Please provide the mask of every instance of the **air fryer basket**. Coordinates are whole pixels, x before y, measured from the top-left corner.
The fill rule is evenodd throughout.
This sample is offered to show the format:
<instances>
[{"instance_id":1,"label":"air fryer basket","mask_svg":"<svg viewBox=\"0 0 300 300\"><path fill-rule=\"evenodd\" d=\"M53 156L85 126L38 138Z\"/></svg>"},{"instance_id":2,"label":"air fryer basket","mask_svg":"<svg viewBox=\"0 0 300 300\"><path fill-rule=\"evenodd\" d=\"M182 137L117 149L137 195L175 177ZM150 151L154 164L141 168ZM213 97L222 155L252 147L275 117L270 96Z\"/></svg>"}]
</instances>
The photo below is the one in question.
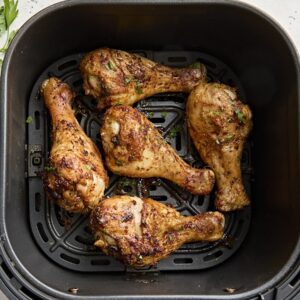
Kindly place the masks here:
<instances>
[{"instance_id":1,"label":"air fryer basket","mask_svg":"<svg viewBox=\"0 0 300 300\"><path fill-rule=\"evenodd\" d=\"M44 157L50 152L50 119L47 125L47 117L43 100L39 91L43 81L50 76L56 76L68 83L77 94L76 102L74 106L76 117L86 132L101 149L99 130L102 116L93 103L93 98L84 96L79 68L79 63L82 56L74 54L61 59L50 66L44 71L35 84L29 100L28 114L33 117L33 122L27 125L28 171L29 213L30 225L35 239L40 247L49 258L64 267L75 271L100 272L122 271L126 270L123 264L117 262L114 258L105 256L93 247L93 239L88 229L88 217L77 214L68 214L45 199L42 182L40 175L48 158ZM190 270L205 269L219 264L231 256L239 247L246 235L250 222L250 207L243 210L226 214L225 234L223 239L214 243L199 243L187 244L153 268L141 268L145 271ZM197 167L204 166L196 152L188 135L185 119L185 106L187 95L178 93L157 95L140 102L136 107L147 115L184 160ZM214 209L213 193L206 196L194 196L173 184L161 179L130 179L110 174L110 184L104 196L109 197L116 194L127 194L142 197L150 197L165 204L172 206L185 215L192 215ZM139 54L167 65L180 66L190 64L197 61L207 64L209 80L230 83L239 89L240 94L244 93L238 79L228 67L213 57L195 52L166 52L138 51ZM248 194L250 194L250 182L252 173L251 164L251 147L249 141L245 147L242 161L243 177Z\"/></svg>"},{"instance_id":2,"label":"air fryer basket","mask_svg":"<svg viewBox=\"0 0 300 300\"><path fill-rule=\"evenodd\" d=\"M297 297L299 290L299 170L299 62L293 47L282 31L272 20L252 8L242 4L224 1L201 1L192 3L162 2L125 3L75 0L60 3L43 11L34 17L20 30L7 53L2 72L1 85L1 168L0 269L2 289L13 299L70 299L77 298L92 299L136 298L225 299L290 299ZM226 239L219 243L187 245L153 268L144 270L126 269L118 262L101 254L92 247L90 234L86 231L84 218L73 215L66 215L45 199L40 179L36 174L45 165L49 146L49 120L38 90L41 80L49 75L56 75L68 82L79 95L75 104L78 119L89 136L99 143L97 135L101 116L95 111L92 101L82 94L80 77L77 67L81 54L101 46L123 49L134 52L138 49L150 49L140 54L167 64L184 66L197 60L206 63L211 79L239 87L241 98L251 105L254 116L254 127L251 138L244 151L242 168L247 190L252 193L251 222L249 209L227 215ZM138 104L137 108L146 113L181 156L191 164L201 166L187 136L184 121L184 103L186 94L167 94L155 96ZM147 185L150 195L158 200L173 205L184 214L192 214L213 208L212 199L193 197L165 181L126 181L125 192L143 194L143 185ZM177 123L181 126L176 137L168 137L168 132ZM26 127L25 120L29 114L35 120ZM124 179L111 176L112 186L119 181ZM113 188L106 193L114 193Z\"/></svg>"}]
</instances>

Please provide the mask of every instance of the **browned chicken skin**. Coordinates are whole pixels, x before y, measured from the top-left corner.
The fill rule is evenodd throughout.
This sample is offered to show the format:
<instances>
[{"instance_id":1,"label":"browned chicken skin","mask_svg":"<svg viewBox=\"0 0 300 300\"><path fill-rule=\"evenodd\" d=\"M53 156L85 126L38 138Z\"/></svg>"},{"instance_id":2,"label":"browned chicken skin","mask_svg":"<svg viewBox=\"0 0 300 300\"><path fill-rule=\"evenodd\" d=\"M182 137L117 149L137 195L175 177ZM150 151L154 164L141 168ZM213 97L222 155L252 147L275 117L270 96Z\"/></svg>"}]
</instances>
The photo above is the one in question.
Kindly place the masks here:
<instances>
[{"instance_id":1,"label":"browned chicken skin","mask_svg":"<svg viewBox=\"0 0 300 300\"><path fill-rule=\"evenodd\" d=\"M207 194L212 190L214 182L214 173L208 169L196 169L191 167L180 158L175 151L164 139L158 131L145 115L137 110L129 106L114 106L107 110L104 117L101 133L102 142L105 154L106 163L109 169L114 173L125 176L146 178L153 177L161 177L169 180L175 183L194 194Z\"/></svg>"},{"instance_id":2,"label":"browned chicken skin","mask_svg":"<svg viewBox=\"0 0 300 300\"><path fill-rule=\"evenodd\" d=\"M193 90L188 99L187 106L187 116L190 135L201 157L214 171L216 176L217 188L215 204L218 210L225 211L230 211L242 208L250 203L250 201L245 191L242 181L240 162L244 143L252 127L252 115L249 107L241 102L238 98L235 89L225 85L216 83L206 83L200 85Z\"/></svg>"},{"instance_id":3,"label":"browned chicken skin","mask_svg":"<svg viewBox=\"0 0 300 300\"><path fill-rule=\"evenodd\" d=\"M42 91L45 103L52 117L52 147L49 160L49 167L45 167L46 171L43 177L44 184L49 196L54 200L63 208L72 212L85 212L99 202L103 196L105 188L108 183L108 178L102 162L101 156L97 148L94 144L86 135L75 118L71 105L74 95L68 85L55 78L51 78L44 81L42 85Z\"/></svg>"},{"instance_id":4,"label":"browned chicken skin","mask_svg":"<svg viewBox=\"0 0 300 300\"><path fill-rule=\"evenodd\" d=\"M176 210L151 199L141 199L137 197L123 196L115 196L111 198L103 200L92 212L90 220L91 228L95 235L96 240L95 245L100 248L105 253L116 257L128 265L135 266L153 265L180 247L185 243L201 241L214 241L222 238L224 227L224 216L218 212L210 212L188 217L181 216Z\"/></svg>"},{"instance_id":5,"label":"browned chicken skin","mask_svg":"<svg viewBox=\"0 0 300 300\"><path fill-rule=\"evenodd\" d=\"M101 108L118 104L131 105L142 99L158 93L169 92L190 92L193 88L206 79L206 70L204 66L200 64L196 64L196 68L172 68L164 66L135 54L131 54L123 51L105 48L101 48L91 52L86 55L81 62L80 67L84 82L83 86L86 94L94 96L98 101L98 107Z\"/></svg>"}]
</instances>

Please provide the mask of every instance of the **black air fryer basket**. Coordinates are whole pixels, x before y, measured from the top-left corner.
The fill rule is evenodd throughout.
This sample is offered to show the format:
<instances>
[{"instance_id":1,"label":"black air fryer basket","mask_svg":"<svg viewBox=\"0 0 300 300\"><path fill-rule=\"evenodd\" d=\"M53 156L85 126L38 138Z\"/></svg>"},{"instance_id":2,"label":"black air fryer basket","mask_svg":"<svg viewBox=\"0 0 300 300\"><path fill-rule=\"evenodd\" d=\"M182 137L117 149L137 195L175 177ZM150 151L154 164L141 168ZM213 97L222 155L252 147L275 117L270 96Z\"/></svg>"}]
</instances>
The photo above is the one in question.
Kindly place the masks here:
<instances>
[{"instance_id":1,"label":"black air fryer basket","mask_svg":"<svg viewBox=\"0 0 300 300\"><path fill-rule=\"evenodd\" d=\"M2 71L1 86L1 171L0 264L1 288L11 299L115 299L126 298L149 299L300 299L299 224L300 203L299 198L300 167L299 160L299 61L293 46L279 26L260 12L244 4L228 1L203 1L187 2L167 1L129 2L81 1L61 2L44 10L28 21L19 31L6 56ZM78 65L84 53L102 46L126 50L170 66L181 67L197 62L205 63L209 79L237 87L242 100L250 105L254 116L254 129L243 151L242 163L243 181L252 200L252 206L238 212L226 213L225 237L219 242L187 244L152 268L131 269L112 258L104 255L93 246L93 240L87 225L87 217L64 212L45 198L40 173L46 164L50 148L50 120L39 91L41 82L50 76L57 76L70 85L77 95L74 105L76 116L84 130L100 148L99 129L102 115L96 110L94 100L84 95ZM184 160L197 168L203 165L188 136L185 119L186 94L168 93L153 96L138 103L135 107L145 113ZM110 174L110 184L105 196L123 193L151 198L174 207L185 216L214 209L213 194L204 197L191 195L170 182L160 179L130 179ZM26 116L32 116L34 122L26 124Z\"/></svg>"}]
</instances>

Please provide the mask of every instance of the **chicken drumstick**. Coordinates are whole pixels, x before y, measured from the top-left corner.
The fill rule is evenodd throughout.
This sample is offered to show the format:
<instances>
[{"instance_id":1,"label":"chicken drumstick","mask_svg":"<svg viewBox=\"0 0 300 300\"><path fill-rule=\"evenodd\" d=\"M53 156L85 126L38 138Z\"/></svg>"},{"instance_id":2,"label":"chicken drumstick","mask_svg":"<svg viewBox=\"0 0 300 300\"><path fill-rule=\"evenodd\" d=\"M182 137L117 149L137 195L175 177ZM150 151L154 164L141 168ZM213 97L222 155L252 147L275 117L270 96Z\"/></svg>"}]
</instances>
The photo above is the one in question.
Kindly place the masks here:
<instances>
[{"instance_id":1,"label":"chicken drumstick","mask_svg":"<svg viewBox=\"0 0 300 300\"><path fill-rule=\"evenodd\" d=\"M43 177L45 187L49 196L56 201L58 205L67 210L73 212L85 212L99 202L103 196L105 188L108 184L108 178L102 162L100 153L95 145L86 135L75 118L71 105L74 95L69 86L56 78L51 78L44 81L42 85L42 91L45 103L52 117L52 147L50 155L49 164Z\"/></svg>"},{"instance_id":2,"label":"chicken drumstick","mask_svg":"<svg viewBox=\"0 0 300 300\"><path fill-rule=\"evenodd\" d=\"M224 216L218 212L207 212L195 216L185 217L174 209L151 199L142 199L137 197L123 196L115 196L111 198L103 200L92 212L90 220L91 228L95 235L96 240L95 245L100 248L106 254L114 256L130 266L138 266L153 265L180 247L185 243L201 241L214 241L219 239L223 236L224 224Z\"/></svg>"},{"instance_id":3,"label":"chicken drumstick","mask_svg":"<svg viewBox=\"0 0 300 300\"><path fill-rule=\"evenodd\" d=\"M80 67L84 82L83 86L86 94L94 96L98 101L98 108L122 104L127 105L131 105L142 99L158 93L169 92L189 92L197 85L206 79L206 70L203 64L196 64L194 68L170 68L154 62L135 54L131 54L123 51L106 48L101 48L88 53L81 62Z\"/></svg>"},{"instance_id":4,"label":"chicken drumstick","mask_svg":"<svg viewBox=\"0 0 300 300\"><path fill-rule=\"evenodd\" d=\"M107 110L104 117L101 133L102 142L105 154L106 163L109 169L115 173L123 176L149 178L150 177L161 177L176 183L183 188L194 194L204 195L209 193L212 190L214 182L214 173L208 169L197 169L190 166L181 159L174 150L164 139L152 123L148 120L144 114L129 106L114 106Z\"/></svg>"},{"instance_id":5,"label":"chicken drumstick","mask_svg":"<svg viewBox=\"0 0 300 300\"><path fill-rule=\"evenodd\" d=\"M250 203L250 201L245 191L242 180L240 161L244 144L252 126L252 115L249 107L241 102L238 98L235 89L223 84L213 83L205 83L198 86L193 90L188 99L187 106L187 115L189 131L193 141L202 159L215 171L217 188L215 204L218 210L225 211L230 211L242 208Z\"/></svg>"}]
</instances>

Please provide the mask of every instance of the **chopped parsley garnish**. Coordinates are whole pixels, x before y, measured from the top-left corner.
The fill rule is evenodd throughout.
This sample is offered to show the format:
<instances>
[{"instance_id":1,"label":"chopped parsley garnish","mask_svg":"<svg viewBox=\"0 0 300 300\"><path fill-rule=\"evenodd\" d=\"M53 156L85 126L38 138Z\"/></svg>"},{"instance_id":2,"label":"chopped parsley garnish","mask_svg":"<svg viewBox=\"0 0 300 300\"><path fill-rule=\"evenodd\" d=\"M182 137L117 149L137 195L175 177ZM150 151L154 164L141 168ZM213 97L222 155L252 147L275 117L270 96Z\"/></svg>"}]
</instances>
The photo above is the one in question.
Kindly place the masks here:
<instances>
[{"instance_id":1,"label":"chopped parsley garnish","mask_svg":"<svg viewBox=\"0 0 300 300\"><path fill-rule=\"evenodd\" d=\"M165 120L168 114L167 112L162 112L161 114L161 118L162 116Z\"/></svg>"},{"instance_id":2,"label":"chopped parsley garnish","mask_svg":"<svg viewBox=\"0 0 300 300\"><path fill-rule=\"evenodd\" d=\"M123 164L124 163L120 160L116 159L115 162L117 166L122 166Z\"/></svg>"},{"instance_id":3,"label":"chopped parsley garnish","mask_svg":"<svg viewBox=\"0 0 300 300\"><path fill-rule=\"evenodd\" d=\"M29 115L26 120L26 122L27 124L31 124L33 121L33 117Z\"/></svg>"},{"instance_id":4,"label":"chopped parsley garnish","mask_svg":"<svg viewBox=\"0 0 300 300\"><path fill-rule=\"evenodd\" d=\"M133 80L131 78L127 77L125 77L124 81L125 85L127 85Z\"/></svg>"},{"instance_id":5,"label":"chopped parsley garnish","mask_svg":"<svg viewBox=\"0 0 300 300\"><path fill-rule=\"evenodd\" d=\"M120 179L118 183L119 187L123 188L123 187L127 186L131 186L136 184L136 180L131 178L125 178L127 177L121 179L121 181Z\"/></svg>"},{"instance_id":6,"label":"chopped parsley garnish","mask_svg":"<svg viewBox=\"0 0 300 300\"><path fill-rule=\"evenodd\" d=\"M107 66L107 67L109 70L113 70L113 65L111 61L108 61Z\"/></svg>"},{"instance_id":7,"label":"chopped parsley garnish","mask_svg":"<svg viewBox=\"0 0 300 300\"><path fill-rule=\"evenodd\" d=\"M136 93L139 94L143 94L142 83L141 82L137 80L136 82L135 89Z\"/></svg>"},{"instance_id":8,"label":"chopped parsley garnish","mask_svg":"<svg viewBox=\"0 0 300 300\"><path fill-rule=\"evenodd\" d=\"M227 142L231 141L234 137L234 135L232 134L228 134L224 139L225 142Z\"/></svg>"},{"instance_id":9,"label":"chopped parsley garnish","mask_svg":"<svg viewBox=\"0 0 300 300\"><path fill-rule=\"evenodd\" d=\"M169 132L167 136L169 138L175 138L177 135L179 131L179 128L177 127L173 127Z\"/></svg>"},{"instance_id":10,"label":"chopped parsley garnish","mask_svg":"<svg viewBox=\"0 0 300 300\"><path fill-rule=\"evenodd\" d=\"M159 137L157 137L156 141L157 139L157 143L159 146L163 144L164 140L163 138Z\"/></svg>"},{"instance_id":11,"label":"chopped parsley garnish","mask_svg":"<svg viewBox=\"0 0 300 300\"><path fill-rule=\"evenodd\" d=\"M137 182L135 179L131 178L122 177L117 184L117 188L121 194L125 194L133 196L135 195L137 188Z\"/></svg>"},{"instance_id":12,"label":"chopped parsley garnish","mask_svg":"<svg viewBox=\"0 0 300 300\"><path fill-rule=\"evenodd\" d=\"M246 120L245 115L238 109L236 110L235 111L235 112L237 116L237 117L240 122L241 123L245 124Z\"/></svg>"},{"instance_id":13,"label":"chopped parsley garnish","mask_svg":"<svg viewBox=\"0 0 300 300\"><path fill-rule=\"evenodd\" d=\"M44 169L45 171L51 173L49 172L54 172L56 169L53 167L49 166L45 166Z\"/></svg>"},{"instance_id":14,"label":"chopped parsley garnish","mask_svg":"<svg viewBox=\"0 0 300 300\"><path fill-rule=\"evenodd\" d=\"M194 69L198 69L201 68L202 64L200 62L196 62L190 65L190 67Z\"/></svg>"},{"instance_id":15,"label":"chopped parsley garnish","mask_svg":"<svg viewBox=\"0 0 300 300\"><path fill-rule=\"evenodd\" d=\"M218 111L211 111L207 114L209 114L209 116L214 116L212 117L219 116L224 112Z\"/></svg>"},{"instance_id":16,"label":"chopped parsley garnish","mask_svg":"<svg viewBox=\"0 0 300 300\"><path fill-rule=\"evenodd\" d=\"M153 118L154 116L154 112L148 112L147 115L149 118Z\"/></svg>"},{"instance_id":17,"label":"chopped parsley garnish","mask_svg":"<svg viewBox=\"0 0 300 300\"><path fill-rule=\"evenodd\" d=\"M89 165L85 165L84 168L87 170L91 170L93 168Z\"/></svg>"}]
</instances>

